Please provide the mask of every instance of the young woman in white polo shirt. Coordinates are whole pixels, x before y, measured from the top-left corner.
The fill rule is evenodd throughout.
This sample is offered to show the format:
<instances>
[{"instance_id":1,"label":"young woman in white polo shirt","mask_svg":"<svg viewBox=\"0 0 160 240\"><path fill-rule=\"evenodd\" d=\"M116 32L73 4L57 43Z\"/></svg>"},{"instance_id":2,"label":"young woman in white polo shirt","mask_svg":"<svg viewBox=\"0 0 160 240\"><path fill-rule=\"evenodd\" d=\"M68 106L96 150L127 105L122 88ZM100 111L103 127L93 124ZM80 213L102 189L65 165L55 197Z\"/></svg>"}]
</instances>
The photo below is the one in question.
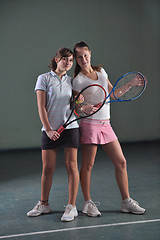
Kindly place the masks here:
<instances>
[{"instance_id":1,"label":"young woman in white polo shirt","mask_svg":"<svg viewBox=\"0 0 160 240\"><path fill-rule=\"evenodd\" d=\"M112 161L115 167L115 172L117 183L121 193L122 201L121 212L131 212L135 214L143 214L145 211L145 209L140 207L138 203L134 200L130 198L128 186L128 180L126 164L126 160L123 154L121 147L117 138L110 124L110 104L106 103L100 111L88 118L80 120L80 139L82 146L82 164L80 173L81 185L85 201L83 207L82 212L90 216L96 217L101 215L101 214L94 202L91 200L90 191L91 173L94 163L97 150L97 145L100 144L104 150L108 155ZM111 92L113 87L108 78L108 76L104 69L98 66L91 66L91 52L89 46L84 42L80 42L75 44L74 49L74 54L76 59L75 76L73 80L73 91L79 92L88 85L95 83L102 85L105 89L107 93Z\"/></svg>"},{"instance_id":2,"label":"young woman in white polo shirt","mask_svg":"<svg viewBox=\"0 0 160 240\"><path fill-rule=\"evenodd\" d=\"M68 204L62 217L61 218L62 221L71 221L78 215L77 210L75 204L78 191L79 179L79 174L77 164L77 151L79 144L79 127L77 122L75 121L71 124L60 134L56 131L60 126L64 124L70 113L70 101L72 96L72 92L71 77L68 76L66 72L71 69L73 62L73 53L70 49L64 48L60 48L57 52L55 56L51 61L51 71L43 74L38 77L35 89L37 96L37 101L39 116L43 126L42 129L42 158L43 168L41 182L41 199L33 209L27 213L27 216L38 216L45 213L50 213L51 210L48 203L49 195L52 183L52 179L55 168L56 160L57 153L59 148L64 147L65 160L68 176L69 191L69 195ZM75 118L74 116L71 118Z\"/></svg>"}]
</instances>

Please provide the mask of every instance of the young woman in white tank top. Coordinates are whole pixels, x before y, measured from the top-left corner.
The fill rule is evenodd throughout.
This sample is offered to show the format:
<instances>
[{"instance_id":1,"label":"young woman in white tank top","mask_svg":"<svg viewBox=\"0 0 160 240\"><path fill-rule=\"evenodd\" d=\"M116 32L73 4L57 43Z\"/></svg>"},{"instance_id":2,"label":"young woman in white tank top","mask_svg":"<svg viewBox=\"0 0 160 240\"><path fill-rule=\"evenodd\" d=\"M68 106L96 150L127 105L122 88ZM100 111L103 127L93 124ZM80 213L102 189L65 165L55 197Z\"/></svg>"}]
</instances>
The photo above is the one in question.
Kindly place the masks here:
<instances>
[{"instance_id":1,"label":"young woman in white tank top","mask_svg":"<svg viewBox=\"0 0 160 240\"><path fill-rule=\"evenodd\" d=\"M81 186L84 197L84 203L83 207L82 212L90 216L100 216L101 214L94 202L92 201L90 193L91 173L94 163L97 150L97 145L100 144L113 163L115 168L115 174L117 182L121 195L122 199L121 212L131 212L135 214L142 214L145 212L145 208L140 207L138 203L130 197L128 185L128 180L126 164L126 160L124 156L119 142L110 124L110 106L107 102L104 107L100 111L93 115L89 118L80 122L80 129L82 153L82 163L80 172ZM111 91L113 87L108 78L108 76L104 69L99 66L91 66L91 52L89 46L84 42L77 42L74 47L74 52L76 60L75 74L75 78L73 80L73 90L75 90L75 93L79 92L86 86L92 83L97 83L101 85L106 89L107 93Z\"/></svg>"}]
</instances>

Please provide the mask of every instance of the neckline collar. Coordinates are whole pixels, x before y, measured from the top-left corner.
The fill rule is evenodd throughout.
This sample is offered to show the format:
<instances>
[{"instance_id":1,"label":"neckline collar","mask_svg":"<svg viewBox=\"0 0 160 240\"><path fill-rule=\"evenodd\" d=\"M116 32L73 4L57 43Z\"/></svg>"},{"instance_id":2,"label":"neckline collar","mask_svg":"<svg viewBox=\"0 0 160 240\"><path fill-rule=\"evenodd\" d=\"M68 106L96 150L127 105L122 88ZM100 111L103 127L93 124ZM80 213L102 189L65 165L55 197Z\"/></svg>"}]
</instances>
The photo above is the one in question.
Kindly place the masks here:
<instances>
[{"instance_id":1,"label":"neckline collar","mask_svg":"<svg viewBox=\"0 0 160 240\"><path fill-rule=\"evenodd\" d=\"M62 76L62 79L60 79L58 75L57 75L52 69L50 73L53 75L51 76L53 76L61 80L62 80L68 76L67 73Z\"/></svg>"}]
</instances>

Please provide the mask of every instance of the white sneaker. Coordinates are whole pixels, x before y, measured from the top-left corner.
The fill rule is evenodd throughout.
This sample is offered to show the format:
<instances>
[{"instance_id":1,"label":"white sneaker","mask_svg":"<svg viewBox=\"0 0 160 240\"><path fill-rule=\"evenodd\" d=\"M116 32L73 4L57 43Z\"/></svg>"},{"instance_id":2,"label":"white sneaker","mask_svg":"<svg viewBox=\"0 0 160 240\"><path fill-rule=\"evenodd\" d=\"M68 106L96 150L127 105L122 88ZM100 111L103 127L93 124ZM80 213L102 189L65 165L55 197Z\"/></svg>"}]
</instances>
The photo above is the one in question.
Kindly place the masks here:
<instances>
[{"instance_id":1,"label":"white sneaker","mask_svg":"<svg viewBox=\"0 0 160 240\"><path fill-rule=\"evenodd\" d=\"M42 214L47 214L51 212L51 210L48 203L47 207L46 205L42 205L40 201L39 201L35 207L30 211L27 213L27 216L32 217L38 216Z\"/></svg>"},{"instance_id":2,"label":"white sneaker","mask_svg":"<svg viewBox=\"0 0 160 240\"><path fill-rule=\"evenodd\" d=\"M82 212L88 215L88 216L95 217L101 216L101 214L97 207L98 205L99 207L100 203L95 203L91 200L87 201L85 201L83 207Z\"/></svg>"},{"instance_id":3,"label":"white sneaker","mask_svg":"<svg viewBox=\"0 0 160 240\"><path fill-rule=\"evenodd\" d=\"M65 209L65 211L62 217L61 216L61 221L68 221L66 222L74 220L74 218L78 216L78 212L77 211L76 206L74 207L70 204L68 204Z\"/></svg>"},{"instance_id":4,"label":"white sneaker","mask_svg":"<svg viewBox=\"0 0 160 240\"><path fill-rule=\"evenodd\" d=\"M127 199L126 199L122 201L122 205L120 211L125 213L129 213L130 212L136 214L144 214L146 210L144 208L140 207L138 202L137 202L131 198Z\"/></svg>"}]
</instances>

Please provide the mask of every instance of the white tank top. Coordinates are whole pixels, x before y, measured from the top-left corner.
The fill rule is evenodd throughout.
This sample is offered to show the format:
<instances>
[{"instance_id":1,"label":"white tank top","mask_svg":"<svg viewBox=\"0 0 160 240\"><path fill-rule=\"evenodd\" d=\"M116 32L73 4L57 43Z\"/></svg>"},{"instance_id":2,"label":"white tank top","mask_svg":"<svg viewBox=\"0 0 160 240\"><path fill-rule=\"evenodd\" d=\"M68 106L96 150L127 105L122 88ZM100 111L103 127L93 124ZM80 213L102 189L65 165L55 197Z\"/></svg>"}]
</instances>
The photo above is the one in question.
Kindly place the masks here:
<instances>
[{"instance_id":1,"label":"white tank top","mask_svg":"<svg viewBox=\"0 0 160 240\"><path fill-rule=\"evenodd\" d=\"M80 72L73 80L73 90L80 92L82 89L91 84L98 84L102 86L106 91L107 95L109 94L108 91L108 83L107 78L108 80L108 75L102 67L100 72L98 72L96 71L98 78L97 80L93 80L87 77L82 73ZM105 103L103 107L96 113L89 117L87 118L92 119L99 119L101 120L110 119L110 103ZM109 100L109 99L110 98L106 99Z\"/></svg>"}]
</instances>

